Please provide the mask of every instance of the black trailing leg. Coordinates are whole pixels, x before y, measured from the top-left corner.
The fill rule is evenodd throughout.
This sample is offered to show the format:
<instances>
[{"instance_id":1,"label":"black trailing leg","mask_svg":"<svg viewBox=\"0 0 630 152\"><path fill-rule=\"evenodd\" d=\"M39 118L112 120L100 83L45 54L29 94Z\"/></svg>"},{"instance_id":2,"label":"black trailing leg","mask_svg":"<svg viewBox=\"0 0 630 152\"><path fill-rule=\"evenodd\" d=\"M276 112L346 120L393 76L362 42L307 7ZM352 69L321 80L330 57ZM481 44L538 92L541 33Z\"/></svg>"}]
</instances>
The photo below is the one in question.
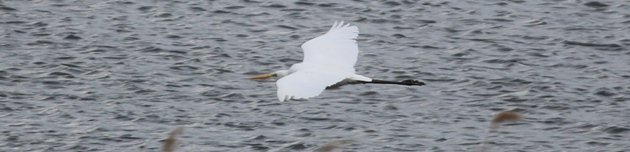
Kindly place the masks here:
<instances>
[{"instance_id":1,"label":"black trailing leg","mask_svg":"<svg viewBox=\"0 0 630 152\"><path fill-rule=\"evenodd\" d=\"M425 85L425 83L417 80L412 80L412 79L400 81L401 82L396 81L392 81L382 80L374 79L370 82L364 82L367 83L386 84L392 84L405 85L410 86L415 85L420 86Z\"/></svg>"},{"instance_id":2,"label":"black trailing leg","mask_svg":"<svg viewBox=\"0 0 630 152\"><path fill-rule=\"evenodd\" d=\"M374 79L373 80L369 82L367 81L347 80L342 81L338 83L328 87L325 89L336 89L342 86L352 84L368 84L372 83L377 84L394 84L398 85L417 86L421 86L425 85L425 83L421 81L411 79L400 81L391 81Z\"/></svg>"}]
</instances>

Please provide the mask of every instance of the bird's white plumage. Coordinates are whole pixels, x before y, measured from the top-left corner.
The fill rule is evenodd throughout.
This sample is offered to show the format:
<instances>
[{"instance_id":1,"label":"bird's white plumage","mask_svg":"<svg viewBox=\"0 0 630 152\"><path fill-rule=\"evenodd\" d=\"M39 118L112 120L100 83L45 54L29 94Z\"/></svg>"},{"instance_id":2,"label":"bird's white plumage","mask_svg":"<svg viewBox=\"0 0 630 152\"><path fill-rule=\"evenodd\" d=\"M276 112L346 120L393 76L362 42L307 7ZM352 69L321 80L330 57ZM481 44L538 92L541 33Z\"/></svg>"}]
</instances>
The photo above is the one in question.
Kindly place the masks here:
<instances>
[{"instance_id":1,"label":"bird's white plumage","mask_svg":"<svg viewBox=\"0 0 630 152\"><path fill-rule=\"evenodd\" d=\"M326 87L334 84L348 78L352 78L355 74L354 66L356 63L358 55L358 46L355 39L358 37L359 31L357 27L341 22L335 22L329 31L325 34L308 41L301 46L304 52L304 61L298 66L293 66L290 70L292 73L278 80L277 85L278 89L277 93L279 101L284 101L292 99L303 99L313 97L319 95Z\"/></svg>"},{"instance_id":2,"label":"bird's white plumage","mask_svg":"<svg viewBox=\"0 0 630 152\"><path fill-rule=\"evenodd\" d=\"M278 99L281 101L286 101L292 99L304 99L316 96L320 94L324 91L326 87L336 83L346 78L346 76L330 72L312 71L300 71L293 73L278 80L277 85L278 89L277 91Z\"/></svg>"},{"instance_id":3,"label":"bird's white plumage","mask_svg":"<svg viewBox=\"0 0 630 152\"><path fill-rule=\"evenodd\" d=\"M332 66L342 68L351 69L354 73L354 66L357 60L359 50L355 39L358 37L359 32L358 27L349 25L342 22L335 22L329 31L325 34L305 42L301 47L304 52L304 57L303 64L310 66L321 66L328 67Z\"/></svg>"}]
</instances>

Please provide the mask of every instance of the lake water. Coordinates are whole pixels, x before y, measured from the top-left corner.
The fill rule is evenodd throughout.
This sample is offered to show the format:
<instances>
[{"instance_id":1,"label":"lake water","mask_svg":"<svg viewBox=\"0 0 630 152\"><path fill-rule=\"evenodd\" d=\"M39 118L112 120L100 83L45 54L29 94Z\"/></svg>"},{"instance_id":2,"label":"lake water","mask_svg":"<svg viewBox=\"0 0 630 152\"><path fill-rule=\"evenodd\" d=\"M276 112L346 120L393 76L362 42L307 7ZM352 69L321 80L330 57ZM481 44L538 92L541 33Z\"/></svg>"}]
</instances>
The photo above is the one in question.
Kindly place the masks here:
<instances>
[{"instance_id":1,"label":"lake water","mask_svg":"<svg viewBox=\"0 0 630 152\"><path fill-rule=\"evenodd\" d=\"M339 1L275 1L241 0L237 1L133 0L84 1L80 0L0 0L0 151L127 151L160 151L163 141L171 130L182 126L183 132L178 139L177 151L221 152L228 151L311 151L328 142L342 140L355 141L339 150L348 152L427 151L477 151L487 139L488 151L630 151L630 0L585 1L581 0L439 0L371 1L367 0ZM300 44L327 31L335 20L343 20L358 26L361 32L358 41L361 52L356 68L358 74L380 79L393 80L416 79L426 82L426 86L416 87L385 85L354 85L326 91L320 96L304 101L277 102L274 81L251 81L246 78L252 75L286 68L302 59ZM522 121L505 124L494 134L487 135L490 121L495 114L507 110L517 111L525 117Z\"/></svg>"}]
</instances>

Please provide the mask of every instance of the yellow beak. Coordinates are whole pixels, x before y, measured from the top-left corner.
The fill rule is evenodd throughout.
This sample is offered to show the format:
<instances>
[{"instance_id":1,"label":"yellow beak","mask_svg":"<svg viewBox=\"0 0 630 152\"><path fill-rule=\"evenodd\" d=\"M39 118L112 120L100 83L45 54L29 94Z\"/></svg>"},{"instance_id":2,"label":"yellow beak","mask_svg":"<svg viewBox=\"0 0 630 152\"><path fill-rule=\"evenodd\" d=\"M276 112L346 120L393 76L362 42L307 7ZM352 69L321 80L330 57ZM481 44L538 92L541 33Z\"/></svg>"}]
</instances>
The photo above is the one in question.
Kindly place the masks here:
<instances>
[{"instance_id":1,"label":"yellow beak","mask_svg":"<svg viewBox=\"0 0 630 152\"><path fill-rule=\"evenodd\" d=\"M267 73L269 74L264 74L258 75L251 77L250 78L250 79L257 80L267 79L272 77L275 75L272 73Z\"/></svg>"}]
</instances>

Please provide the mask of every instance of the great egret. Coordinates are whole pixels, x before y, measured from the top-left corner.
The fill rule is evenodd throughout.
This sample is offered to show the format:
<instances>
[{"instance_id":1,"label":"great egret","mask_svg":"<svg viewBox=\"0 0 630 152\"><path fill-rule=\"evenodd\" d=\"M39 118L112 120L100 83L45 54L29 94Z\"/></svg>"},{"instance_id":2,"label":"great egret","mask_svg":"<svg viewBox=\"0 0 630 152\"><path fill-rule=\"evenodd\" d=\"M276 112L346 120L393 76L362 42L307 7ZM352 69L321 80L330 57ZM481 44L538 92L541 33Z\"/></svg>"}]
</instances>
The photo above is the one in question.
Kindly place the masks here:
<instances>
[{"instance_id":1,"label":"great egret","mask_svg":"<svg viewBox=\"0 0 630 152\"><path fill-rule=\"evenodd\" d=\"M250 79L265 79L273 77L281 77L277 82L277 96L280 101L285 101L293 99L305 99L319 95L327 88L334 88L348 84L360 84L369 83L386 84L411 85L423 86L425 83L417 80L391 81L379 80L356 74L354 68L359 52L357 43L355 39L358 37L359 31L356 26L352 26L341 21L342 22L335 22L327 33L308 41L301 45L304 52L304 57L303 62L292 65L289 70L281 70L271 73L254 76Z\"/></svg>"}]
</instances>

